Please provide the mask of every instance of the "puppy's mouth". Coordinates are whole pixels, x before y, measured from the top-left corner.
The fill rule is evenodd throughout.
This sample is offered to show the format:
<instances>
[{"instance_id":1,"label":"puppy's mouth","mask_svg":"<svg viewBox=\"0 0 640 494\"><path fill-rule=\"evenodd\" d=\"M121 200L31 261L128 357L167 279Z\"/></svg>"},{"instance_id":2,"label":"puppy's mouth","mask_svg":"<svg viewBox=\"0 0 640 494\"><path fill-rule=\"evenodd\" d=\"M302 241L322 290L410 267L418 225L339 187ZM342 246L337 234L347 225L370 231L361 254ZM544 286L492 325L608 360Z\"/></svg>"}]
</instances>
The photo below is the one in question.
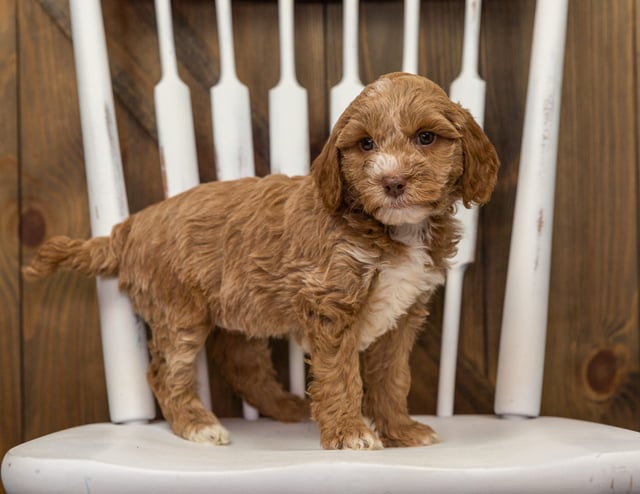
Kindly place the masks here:
<instances>
[{"instance_id":1,"label":"puppy's mouth","mask_svg":"<svg viewBox=\"0 0 640 494\"><path fill-rule=\"evenodd\" d=\"M391 201L383 207L387 207L387 208L400 210L409 207L411 207L411 205L407 203L408 202L402 199L398 199Z\"/></svg>"},{"instance_id":2,"label":"puppy's mouth","mask_svg":"<svg viewBox=\"0 0 640 494\"><path fill-rule=\"evenodd\" d=\"M393 201L386 205L380 207L372 214L376 219L382 223L391 226L406 224L417 224L423 222L430 214L431 210L428 206L406 204L404 201Z\"/></svg>"}]
</instances>

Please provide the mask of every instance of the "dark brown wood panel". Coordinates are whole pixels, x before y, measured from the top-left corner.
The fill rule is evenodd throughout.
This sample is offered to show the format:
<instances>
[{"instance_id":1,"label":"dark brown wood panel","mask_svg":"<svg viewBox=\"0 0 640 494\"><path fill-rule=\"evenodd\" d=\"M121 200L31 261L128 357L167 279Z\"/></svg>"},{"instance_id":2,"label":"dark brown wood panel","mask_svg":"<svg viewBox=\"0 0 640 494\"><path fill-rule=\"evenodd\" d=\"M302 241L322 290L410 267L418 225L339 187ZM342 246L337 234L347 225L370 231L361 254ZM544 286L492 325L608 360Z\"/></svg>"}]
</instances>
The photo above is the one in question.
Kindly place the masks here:
<instances>
[{"instance_id":1,"label":"dark brown wood panel","mask_svg":"<svg viewBox=\"0 0 640 494\"><path fill-rule=\"evenodd\" d=\"M535 2L524 0L505 2L498 0L490 0L483 4L481 53L480 57L481 73L487 84L485 120L485 130L497 149L501 162L498 182L491 201L481 209L478 236L477 262L468 269L464 300L482 304L482 317L472 315L470 320L464 311L461 331L461 352L480 365L484 365L487 379L495 386L503 304L520 153L531 43L535 6ZM469 333L475 334L472 346L466 343ZM484 328L483 333L484 341L479 341L480 328ZM476 293L482 293L480 302ZM481 347L484 358L478 352Z\"/></svg>"},{"instance_id":2,"label":"dark brown wood panel","mask_svg":"<svg viewBox=\"0 0 640 494\"><path fill-rule=\"evenodd\" d=\"M0 401L1 405L0 420L0 455L22 440L21 340L20 321L20 260L19 235L19 164L17 82L16 11L16 0L0 0L0 116L0 198Z\"/></svg>"},{"instance_id":3,"label":"dark brown wood panel","mask_svg":"<svg viewBox=\"0 0 640 494\"><path fill-rule=\"evenodd\" d=\"M82 237L89 236L86 192L77 102L74 69L70 42L36 1L20 2L19 21L21 58L20 71L21 162L22 214L38 218L38 239L58 233ZM24 284L23 299L23 328L25 404L24 409L25 437L29 438L60 428L85 422L106 419L106 404L94 281L63 274L41 282ZM38 242L22 243L23 261L28 262Z\"/></svg>"},{"instance_id":4,"label":"dark brown wood panel","mask_svg":"<svg viewBox=\"0 0 640 494\"><path fill-rule=\"evenodd\" d=\"M22 216L37 218L37 226L32 233L39 240L22 244L23 261L28 262L40 240L56 233L86 238L89 234L87 202L73 59L70 41L38 2L30 0L19 3L20 57L21 180ZM95 290L95 281L68 274L61 274L45 281L23 284L23 319L24 375L25 397L23 415L26 438L32 438L54 430L89 421L107 420L106 403Z\"/></svg>"},{"instance_id":5,"label":"dark brown wood panel","mask_svg":"<svg viewBox=\"0 0 640 494\"><path fill-rule=\"evenodd\" d=\"M594 1L572 2L569 17L561 125L562 130L559 151L549 324L543 409L546 413L580 417L638 428L640 424L640 386L638 314L637 167L629 165L637 162L635 101L637 97L634 66L634 6L638 2L620 1L606 3Z\"/></svg>"},{"instance_id":6,"label":"dark brown wood panel","mask_svg":"<svg viewBox=\"0 0 640 494\"><path fill-rule=\"evenodd\" d=\"M159 56L152 2L104 2L103 13L116 110L124 171L127 188L129 207L132 213L163 199L153 101L153 89L160 77ZM39 0L40 5L51 23L61 31L60 41L66 50L72 50L69 4L63 0ZM71 83L75 85L75 71L68 74Z\"/></svg>"},{"instance_id":7,"label":"dark brown wood panel","mask_svg":"<svg viewBox=\"0 0 640 494\"><path fill-rule=\"evenodd\" d=\"M0 229L0 294L8 310L3 310L0 337L0 391L3 402L0 453L14 441L42 434L68 426L107 419L94 281L63 273L43 282L25 284L20 293L19 261L28 262L40 240L53 234L89 237L89 224L67 0L0 0L0 106L4 117L0 123ZM639 429L640 352L638 310L638 147L640 8L637 0L571 0L570 5L559 156L547 358L543 413L589 419ZM487 83L485 130L496 145L502 164L498 186L491 202L481 210L477 260L467 273L462 320L456 412L491 413L525 100L535 0L484 0L479 71ZM153 0L102 2L130 208L133 212L162 199L152 90L161 76ZM180 74L191 89L201 181L216 179L209 91L219 78L219 54L214 1L174 0L174 26ZM296 74L309 93L312 158L318 153L328 133L327 91L342 78L342 2L296 1ZM276 1L233 1L234 35L238 76L249 88L252 100L257 173L268 174L268 91L279 79L277 16ZM460 70L464 0L426 0L421 3L419 71L447 89ZM402 68L402 1L362 0L360 14L360 77L365 84L383 73ZM434 413L440 340L442 292L433 299L432 315L412 354L413 376L410 407L414 413ZM213 368L214 409L222 416L239 415L240 405ZM280 376L286 380L286 350L278 344L274 356ZM18 246L18 222L24 239ZM20 382L24 383L24 404L20 397Z\"/></svg>"}]
</instances>

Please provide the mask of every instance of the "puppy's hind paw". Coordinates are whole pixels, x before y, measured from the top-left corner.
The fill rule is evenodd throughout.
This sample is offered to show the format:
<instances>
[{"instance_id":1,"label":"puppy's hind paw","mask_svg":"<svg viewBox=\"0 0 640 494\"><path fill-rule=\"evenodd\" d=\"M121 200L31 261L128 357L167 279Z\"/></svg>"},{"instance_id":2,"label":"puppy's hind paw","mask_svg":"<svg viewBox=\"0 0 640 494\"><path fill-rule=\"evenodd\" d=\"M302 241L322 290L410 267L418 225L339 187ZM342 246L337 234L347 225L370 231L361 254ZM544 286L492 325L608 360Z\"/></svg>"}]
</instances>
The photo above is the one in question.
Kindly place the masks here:
<instances>
[{"instance_id":1,"label":"puppy's hind paw","mask_svg":"<svg viewBox=\"0 0 640 494\"><path fill-rule=\"evenodd\" d=\"M289 393L286 393L282 398L278 400L277 405L273 414L274 419L284 422L298 422L310 419L310 401Z\"/></svg>"},{"instance_id":2,"label":"puppy's hind paw","mask_svg":"<svg viewBox=\"0 0 640 494\"><path fill-rule=\"evenodd\" d=\"M230 443L230 436L228 431L219 423L217 424L212 424L193 428L192 430L183 436L185 439L199 443L215 445L226 445Z\"/></svg>"},{"instance_id":3,"label":"puppy's hind paw","mask_svg":"<svg viewBox=\"0 0 640 494\"><path fill-rule=\"evenodd\" d=\"M440 442L440 438L432 428L425 424L410 419L405 423L387 427L385 431L378 431L385 447L415 447L432 445Z\"/></svg>"}]
</instances>

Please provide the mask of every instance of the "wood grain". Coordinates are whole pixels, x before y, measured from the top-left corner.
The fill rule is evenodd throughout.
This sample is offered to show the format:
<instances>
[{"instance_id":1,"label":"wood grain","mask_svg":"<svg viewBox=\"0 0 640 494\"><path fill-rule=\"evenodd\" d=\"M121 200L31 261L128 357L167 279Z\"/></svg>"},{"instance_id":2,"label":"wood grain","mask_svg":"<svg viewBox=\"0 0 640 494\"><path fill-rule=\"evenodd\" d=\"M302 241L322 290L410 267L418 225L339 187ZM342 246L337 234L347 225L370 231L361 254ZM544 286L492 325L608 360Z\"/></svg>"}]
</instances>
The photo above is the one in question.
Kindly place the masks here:
<instances>
[{"instance_id":1,"label":"wood grain","mask_svg":"<svg viewBox=\"0 0 640 494\"><path fill-rule=\"evenodd\" d=\"M0 306L0 409L0 456L23 440L21 375L22 359L20 335L20 269L19 230L19 193L17 77L17 56L15 19L17 2L13 0L0 0L0 113L2 117L0 121Z\"/></svg>"},{"instance_id":2,"label":"wood grain","mask_svg":"<svg viewBox=\"0 0 640 494\"><path fill-rule=\"evenodd\" d=\"M22 129L20 147L22 214L39 217L42 230L39 239L55 234L65 234L82 238L90 236L79 120L77 105L73 58L69 40L36 1L19 2L19 27L21 35L19 46L20 68L20 115ZM108 420L94 281L63 273L46 281L23 284L23 319L24 375L25 396L23 415L26 440L51 431L91 421ZM25 263L30 260L37 242L22 245L22 256Z\"/></svg>"},{"instance_id":3,"label":"wood grain","mask_svg":"<svg viewBox=\"0 0 640 494\"><path fill-rule=\"evenodd\" d=\"M640 427L640 395L638 391L638 357L640 353L638 323L637 167L628 165L637 162L635 101L637 97L634 69L634 1L620 1L607 4L596 1L572 2L569 17L565 76L569 84L564 86L558 168L557 200L552 263L552 288L549 318L548 349L543 407L546 413L580 417ZM594 74L589 65L592 60L606 61L606 69Z\"/></svg>"},{"instance_id":4,"label":"wood grain","mask_svg":"<svg viewBox=\"0 0 640 494\"><path fill-rule=\"evenodd\" d=\"M481 74L486 83L485 131L496 147L501 163L497 185L490 202L480 210L476 262L468 268L463 296L465 301L462 317L460 354L472 362L477 372L481 372L489 382L495 385L504 293L520 151L528 70L535 3L524 0L509 2L492 1L483 2L481 33L480 68ZM469 376L461 373L458 383L464 382Z\"/></svg>"},{"instance_id":5,"label":"wood grain","mask_svg":"<svg viewBox=\"0 0 640 494\"><path fill-rule=\"evenodd\" d=\"M638 203L640 84L637 67L640 62L640 9L637 0L575 0L570 3L556 200L548 340L543 413L600 421L640 430L640 325L638 319ZM13 442L77 424L107 419L94 281L63 274L43 282L25 284L21 294L18 270L20 259L27 262L42 239L56 233L89 237L89 224L67 0L0 0L0 107L5 117L0 122L0 298L8 309L1 312L0 353L1 449ZM457 413L491 413L520 147L535 0L484 0L479 71L487 83L485 130L496 146L503 165L493 200L481 210L477 260L466 275L456 402ZM152 91L160 76L153 0L102 2L130 209L134 212L162 198ZM219 80L219 58L214 1L173 0L173 14L180 75L191 88L201 181L216 179L209 88ZM328 134L327 92L342 76L342 3L332 1L295 2L297 78L309 91L312 158L318 153ZM238 75L251 89L257 172L268 174L268 93L278 76L277 2L245 0L232 3ZM419 70L447 89L460 69L464 0L422 1ZM361 1L360 75L365 84L384 72L401 68L402 3L390 0ZM409 402L413 413L434 413L440 342L442 294L433 299L431 317L412 354L413 382ZM222 416L239 415L240 403L212 368L213 409ZM280 378L287 380L286 349L278 343L273 354ZM19 219L23 235L19 246L17 235ZM24 384L24 403L21 399L20 383Z\"/></svg>"},{"instance_id":6,"label":"wood grain","mask_svg":"<svg viewBox=\"0 0 640 494\"><path fill-rule=\"evenodd\" d=\"M160 77L158 45L153 12L153 2L106 2L103 6L103 13L116 110L125 179L128 185L127 192L130 211L135 212L163 198L155 122L155 113L153 99L153 88ZM68 2L61 0L39 0L40 5L49 17L51 22L61 30L67 47L71 46L70 16ZM69 75L75 77L74 72Z\"/></svg>"}]
</instances>

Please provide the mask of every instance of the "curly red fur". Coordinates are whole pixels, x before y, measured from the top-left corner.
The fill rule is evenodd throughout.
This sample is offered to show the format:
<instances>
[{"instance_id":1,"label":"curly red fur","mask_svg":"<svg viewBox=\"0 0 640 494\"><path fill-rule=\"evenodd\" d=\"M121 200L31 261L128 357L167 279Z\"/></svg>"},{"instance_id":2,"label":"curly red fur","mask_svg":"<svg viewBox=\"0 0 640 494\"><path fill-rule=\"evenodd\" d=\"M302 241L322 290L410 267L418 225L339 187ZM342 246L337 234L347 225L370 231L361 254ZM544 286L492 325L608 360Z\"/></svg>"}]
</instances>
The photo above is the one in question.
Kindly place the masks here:
<instances>
[{"instance_id":1,"label":"curly red fur","mask_svg":"<svg viewBox=\"0 0 640 494\"><path fill-rule=\"evenodd\" d=\"M120 288L128 293L135 308L151 327L149 380L163 412L176 434L191 440L224 444L230 438L213 414L204 409L194 390L195 358L211 330L215 330L214 356L233 387L262 411L283 420L298 420L308 413L308 403L285 392L275 380L266 338L293 335L309 352L313 380L309 388L312 416L319 423L323 447L363 449L430 444L436 440L435 432L409 418L406 401L410 381L409 352L426 315L429 296L443 280L449 258L454 254L459 235L453 215L456 201L483 203L488 199L495 183L499 163L492 145L468 112L450 101L440 87L419 76L397 73L384 76L367 86L343 114L313 166L311 176L290 178L281 175L205 184L139 212L114 228L112 236L84 241L55 238L44 244L27 272L33 276L51 274L58 266L91 275L118 275ZM366 394L363 390L358 352L364 351ZM364 423L362 409L373 421L375 432Z\"/></svg>"}]
</instances>

